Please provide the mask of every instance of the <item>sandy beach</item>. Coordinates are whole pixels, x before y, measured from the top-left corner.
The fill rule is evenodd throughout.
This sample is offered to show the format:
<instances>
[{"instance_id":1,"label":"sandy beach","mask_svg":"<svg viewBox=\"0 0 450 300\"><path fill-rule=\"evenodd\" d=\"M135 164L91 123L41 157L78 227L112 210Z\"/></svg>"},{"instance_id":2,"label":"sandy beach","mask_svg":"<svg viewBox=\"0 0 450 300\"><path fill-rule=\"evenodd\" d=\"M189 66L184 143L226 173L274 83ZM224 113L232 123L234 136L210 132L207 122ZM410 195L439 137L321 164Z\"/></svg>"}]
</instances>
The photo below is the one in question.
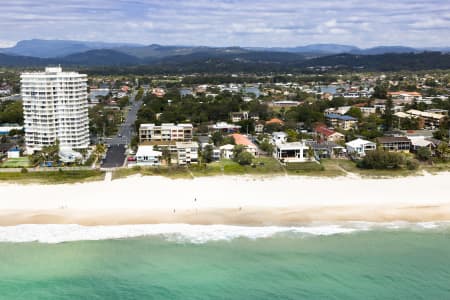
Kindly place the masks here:
<instances>
[{"instance_id":1,"label":"sandy beach","mask_svg":"<svg viewBox=\"0 0 450 300\"><path fill-rule=\"evenodd\" d=\"M156 224L165 223L253 225L293 225L310 222L328 222L351 221L384 222L400 221L419 222L450 221L450 172L442 174L392 179L366 179L345 177L328 179L290 176L269 178L255 177L211 177L175 180L161 177L146 177L134 176L124 179L111 181L58 185L32 185L0 184L0 226L24 224L69 224L92 225Z\"/></svg>"}]
</instances>

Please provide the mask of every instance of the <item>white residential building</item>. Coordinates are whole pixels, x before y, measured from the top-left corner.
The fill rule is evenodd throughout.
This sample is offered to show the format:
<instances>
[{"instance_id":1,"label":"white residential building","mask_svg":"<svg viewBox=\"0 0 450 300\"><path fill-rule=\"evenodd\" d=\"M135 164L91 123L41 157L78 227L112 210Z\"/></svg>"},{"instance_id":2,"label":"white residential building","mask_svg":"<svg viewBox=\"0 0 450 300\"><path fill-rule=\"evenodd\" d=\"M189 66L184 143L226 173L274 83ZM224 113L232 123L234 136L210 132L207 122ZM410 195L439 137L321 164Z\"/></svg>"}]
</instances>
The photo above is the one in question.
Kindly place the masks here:
<instances>
[{"instance_id":1,"label":"white residential building","mask_svg":"<svg viewBox=\"0 0 450 300\"><path fill-rule=\"evenodd\" d=\"M136 154L136 165L139 166L158 166L161 164L160 161L162 156L162 152L153 150L153 146L142 145L138 147L138 150Z\"/></svg>"},{"instance_id":2,"label":"white residential building","mask_svg":"<svg viewBox=\"0 0 450 300\"><path fill-rule=\"evenodd\" d=\"M23 101L24 119L24 123L26 146L29 153L39 150L43 147L55 144L58 139L60 146L75 149L87 149L89 145L88 94L87 93L87 75L81 74L74 72L63 72L59 66L54 68L46 68L44 72L21 73L21 92Z\"/></svg>"},{"instance_id":3,"label":"white residential building","mask_svg":"<svg viewBox=\"0 0 450 300\"><path fill-rule=\"evenodd\" d=\"M176 125L172 123L164 123L158 126L154 124L140 124L139 134L140 142L155 141L191 141L193 132L193 124L180 124Z\"/></svg>"},{"instance_id":4,"label":"white residential building","mask_svg":"<svg viewBox=\"0 0 450 300\"><path fill-rule=\"evenodd\" d=\"M233 157L233 152L235 145L229 144L227 144L220 147L220 149L221 157L225 159L232 159Z\"/></svg>"},{"instance_id":5,"label":"white residential building","mask_svg":"<svg viewBox=\"0 0 450 300\"><path fill-rule=\"evenodd\" d=\"M272 142L273 144L286 143L287 141L288 135L284 132L273 132L272 135Z\"/></svg>"},{"instance_id":6,"label":"white residential building","mask_svg":"<svg viewBox=\"0 0 450 300\"><path fill-rule=\"evenodd\" d=\"M198 156L199 144L196 142L177 142L176 145L178 157L178 165L187 165L191 164L199 162L198 161Z\"/></svg>"},{"instance_id":7,"label":"white residential building","mask_svg":"<svg viewBox=\"0 0 450 300\"><path fill-rule=\"evenodd\" d=\"M366 155L366 151L369 151L376 150L376 144L373 142L365 140L359 138L354 140L347 143L346 144L347 152L350 154L357 154L357 155L362 157Z\"/></svg>"},{"instance_id":8,"label":"white residential building","mask_svg":"<svg viewBox=\"0 0 450 300\"><path fill-rule=\"evenodd\" d=\"M308 151L309 147L303 142L295 142L291 143L279 143L275 145L274 157L283 163L294 163L310 161L312 158L308 158Z\"/></svg>"}]
</instances>

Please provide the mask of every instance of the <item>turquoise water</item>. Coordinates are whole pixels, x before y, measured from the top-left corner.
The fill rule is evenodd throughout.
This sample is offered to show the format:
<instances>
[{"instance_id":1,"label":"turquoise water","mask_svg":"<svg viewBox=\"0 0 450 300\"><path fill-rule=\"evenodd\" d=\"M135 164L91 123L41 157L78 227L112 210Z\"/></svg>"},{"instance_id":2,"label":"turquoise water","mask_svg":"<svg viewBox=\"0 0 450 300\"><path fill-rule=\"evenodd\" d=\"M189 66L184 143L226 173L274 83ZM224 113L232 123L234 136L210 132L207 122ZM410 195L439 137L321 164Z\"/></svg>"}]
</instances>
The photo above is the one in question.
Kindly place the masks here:
<instances>
[{"instance_id":1,"label":"turquoise water","mask_svg":"<svg viewBox=\"0 0 450 300\"><path fill-rule=\"evenodd\" d=\"M326 236L282 233L270 237L256 239L240 238L196 244L188 242L173 241L160 237L149 237L113 240L71 242L55 244L35 243L0 243L0 299L410 299L450 299L450 231L446 230L378 230Z\"/></svg>"}]
</instances>

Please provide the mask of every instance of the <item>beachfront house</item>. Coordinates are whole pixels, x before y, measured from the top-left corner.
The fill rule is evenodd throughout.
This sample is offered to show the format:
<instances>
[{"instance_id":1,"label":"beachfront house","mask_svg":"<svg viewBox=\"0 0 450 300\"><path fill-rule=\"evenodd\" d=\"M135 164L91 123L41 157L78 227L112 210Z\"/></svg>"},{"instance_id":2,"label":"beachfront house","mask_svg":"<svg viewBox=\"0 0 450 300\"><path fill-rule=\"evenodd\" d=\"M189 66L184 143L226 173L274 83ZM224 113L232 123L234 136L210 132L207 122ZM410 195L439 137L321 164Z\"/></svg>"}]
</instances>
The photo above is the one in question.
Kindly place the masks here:
<instances>
[{"instance_id":1,"label":"beachfront house","mask_svg":"<svg viewBox=\"0 0 450 300\"><path fill-rule=\"evenodd\" d=\"M255 156L256 156L258 152L258 148L257 147L254 143L249 140L247 136L240 134L235 134L237 133L230 135L232 136L234 140L236 145L242 145L246 151L250 153Z\"/></svg>"},{"instance_id":2,"label":"beachfront house","mask_svg":"<svg viewBox=\"0 0 450 300\"><path fill-rule=\"evenodd\" d=\"M380 147L385 150L395 152L409 152L411 148L411 142L407 137L401 136L385 136L381 137L378 137L376 140L379 146Z\"/></svg>"},{"instance_id":3,"label":"beachfront house","mask_svg":"<svg viewBox=\"0 0 450 300\"><path fill-rule=\"evenodd\" d=\"M198 163L198 156L199 144L196 142L177 142L176 144L178 161L178 165L187 165L194 164Z\"/></svg>"},{"instance_id":4,"label":"beachfront house","mask_svg":"<svg viewBox=\"0 0 450 300\"><path fill-rule=\"evenodd\" d=\"M411 144L411 151L415 152L419 150L421 148L428 148L433 154L437 147L441 142L442 141L433 138L429 138L424 136L411 136L407 138L410 140Z\"/></svg>"},{"instance_id":5,"label":"beachfront house","mask_svg":"<svg viewBox=\"0 0 450 300\"><path fill-rule=\"evenodd\" d=\"M354 140L347 143L346 144L347 153L352 154L354 154L358 156L363 157L365 156L367 151L371 151L376 150L377 145L373 142L365 140L359 138Z\"/></svg>"},{"instance_id":6,"label":"beachfront house","mask_svg":"<svg viewBox=\"0 0 450 300\"><path fill-rule=\"evenodd\" d=\"M147 145L140 145L136 154L136 165L139 166L159 166L161 163L162 152L154 150L153 146Z\"/></svg>"},{"instance_id":7,"label":"beachfront house","mask_svg":"<svg viewBox=\"0 0 450 300\"><path fill-rule=\"evenodd\" d=\"M232 159L233 157L233 151L235 146L231 144L228 144L224 145L219 148L221 157L225 159Z\"/></svg>"},{"instance_id":8,"label":"beachfront house","mask_svg":"<svg viewBox=\"0 0 450 300\"><path fill-rule=\"evenodd\" d=\"M295 142L291 143L279 143L275 145L274 157L282 163L296 163L310 161L308 154L309 147L303 142Z\"/></svg>"},{"instance_id":9,"label":"beachfront house","mask_svg":"<svg viewBox=\"0 0 450 300\"><path fill-rule=\"evenodd\" d=\"M322 142L311 141L307 141L305 142L307 146L313 149L316 158L322 159L331 158L331 159L344 158L346 153L346 149L343 147L339 145L334 142L330 142L326 141Z\"/></svg>"}]
</instances>

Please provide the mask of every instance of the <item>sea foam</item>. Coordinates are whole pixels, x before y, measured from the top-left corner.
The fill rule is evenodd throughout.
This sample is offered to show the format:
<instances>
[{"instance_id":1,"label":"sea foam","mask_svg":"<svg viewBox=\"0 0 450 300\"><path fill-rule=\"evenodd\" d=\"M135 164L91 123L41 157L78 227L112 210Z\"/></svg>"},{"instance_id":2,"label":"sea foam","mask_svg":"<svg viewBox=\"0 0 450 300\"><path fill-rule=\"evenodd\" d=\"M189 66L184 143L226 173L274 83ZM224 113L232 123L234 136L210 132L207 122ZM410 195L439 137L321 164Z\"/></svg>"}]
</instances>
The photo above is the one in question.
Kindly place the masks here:
<instances>
[{"instance_id":1,"label":"sea foam","mask_svg":"<svg viewBox=\"0 0 450 300\"><path fill-rule=\"evenodd\" d=\"M72 225L21 225L0 227L0 242L19 243L31 242L50 243L56 243L80 241L105 240L144 237L159 237L174 242L199 244L214 241L225 241L240 238L257 239L268 238L281 234L288 234L296 237L319 236L326 236L359 232L373 230L435 230L443 228L450 228L450 222L409 223L405 222L381 223L355 222L348 222L339 224L311 224L293 227L273 226L254 227L246 226L218 225L159 224L149 225L90 226Z\"/></svg>"}]
</instances>

